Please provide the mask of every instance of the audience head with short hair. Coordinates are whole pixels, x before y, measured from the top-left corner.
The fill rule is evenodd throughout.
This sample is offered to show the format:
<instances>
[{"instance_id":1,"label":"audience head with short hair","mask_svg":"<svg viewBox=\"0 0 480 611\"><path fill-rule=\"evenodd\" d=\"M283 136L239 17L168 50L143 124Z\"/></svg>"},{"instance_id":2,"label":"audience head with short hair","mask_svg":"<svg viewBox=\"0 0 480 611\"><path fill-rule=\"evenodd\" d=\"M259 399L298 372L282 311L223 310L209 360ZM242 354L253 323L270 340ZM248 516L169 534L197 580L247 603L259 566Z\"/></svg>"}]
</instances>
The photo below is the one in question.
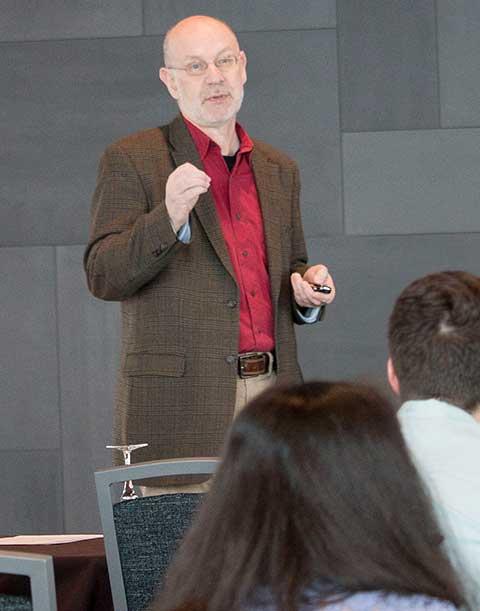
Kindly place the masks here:
<instances>
[{"instance_id":1,"label":"audience head with short hair","mask_svg":"<svg viewBox=\"0 0 480 611\"><path fill-rule=\"evenodd\" d=\"M333 596L343 597L361 591L380 590L407 595L420 593L461 604L463 599L454 571L441 549L441 536L424 489L407 451L392 406L371 387L347 383L314 382L287 388L277 386L256 398L234 421L213 485L167 576L166 586L157 609L168 610L239 611L254 607L263 593L268 592L276 610L297 610L308 592L313 592L312 602L317 606Z\"/></svg>"},{"instance_id":2,"label":"audience head with short hair","mask_svg":"<svg viewBox=\"0 0 480 611\"><path fill-rule=\"evenodd\" d=\"M393 388L404 400L436 398L463 408L472 413L480 404L480 277L461 271L447 271L428 275L413 282L403 290L396 302L389 321L389 378Z\"/></svg>"}]
</instances>

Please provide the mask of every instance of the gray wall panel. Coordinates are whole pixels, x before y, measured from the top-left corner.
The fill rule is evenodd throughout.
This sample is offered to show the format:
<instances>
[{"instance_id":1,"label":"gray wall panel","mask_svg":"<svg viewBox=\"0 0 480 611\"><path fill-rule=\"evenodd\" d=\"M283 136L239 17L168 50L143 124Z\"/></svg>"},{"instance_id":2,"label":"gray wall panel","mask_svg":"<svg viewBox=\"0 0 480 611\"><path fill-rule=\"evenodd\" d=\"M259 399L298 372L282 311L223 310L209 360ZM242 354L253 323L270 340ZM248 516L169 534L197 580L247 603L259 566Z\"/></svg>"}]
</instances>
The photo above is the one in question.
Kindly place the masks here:
<instances>
[{"instance_id":1,"label":"gray wall panel","mask_svg":"<svg viewBox=\"0 0 480 611\"><path fill-rule=\"evenodd\" d=\"M86 287L82 265L83 246L58 247L58 296L60 353L62 429L65 508L65 527L67 531L100 531L93 475L94 470L111 466L111 451L105 449L105 445L111 443L114 382L119 352L119 338L120 325L118 304L99 301L90 295Z\"/></svg>"},{"instance_id":2,"label":"gray wall panel","mask_svg":"<svg viewBox=\"0 0 480 611\"><path fill-rule=\"evenodd\" d=\"M480 3L476 0L437 0L438 10L439 45L439 55L441 114L442 126L480 126L480 63L478 59L480 55Z\"/></svg>"},{"instance_id":3,"label":"gray wall panel","mask_svg":"<svg viewBox=\"0 0 480 611\"><path fill-rule=\"evenodd\" d=\"M7 179L0 187L0 240L5 244L84 243L87 238L89 204L94 185L98 157L106 144L127 133L164 122L172 117L176 109L157 77L159 40L135 39L6 45L3 57L8 111L0 119L0 127L4 136L0 156ZM336 88L335 38L332 32L312 33L289 32L281 34L244 34L245 47L256 60L252 65L243 116L251 133L287 150L299 161L303 176L303 195L306 225L316 224L323 233L340 231L338 111ZM277 67L266 83L264 75L276 61ZM270 96L271 104L257 104L265 96ZM298 60L306 67L302 72L297 69Z\"/></svg>"},{"instance_id":4,"label":"gray wall panel","mask_svg":"<svg viewBox=\"0 0 480 611\"><path fill-rule=\"evenodd\" d=\"M328 263L337 282L338 296L322 324L298 328L300 356L307 377L363 377L385 385L386 321L395 296L413 277L442 268L465 268L477 274L480 231L479 129L433 129L444 127L479 127L479 4L473 0L378 1L308 0L296 5L284 0L269 2L204 0L82 0L78 2L5 0L0 21L0 86L3 96L0 117L0 245L18 248L0 248L1 305L0 310L0 419L0 479L11 491L0 525L9 533L99 530L92 471L111 463L111 455L103 446L111 440L114 377L120 328L118 305L95 300L86 290L81 260L87 236L90 204L100 152L110 143L126 134L164 123L174 116L177 108L158 79L163 33L178 19L195 12L215 15L232 23L249 58L245 103L239 118L252 135L282 149L298 161L302 175L302 208L311 261Z\"/></svg>"},{"instance_id":5,"label":"gray wall panel","mask_svg":"<svg viewBox=\"0 0 480 611\"><path fill-rule=\"evenodd\" d=\"M346 131L366 131L439 127L439 113L436 53L435 4L434 0L417 1L413 0L394 1L362 0L338 0L338 25L342 128Z\"/></svg>"},{"instance_id":6,"label":"gray wall panel","mask_svg":"<svg viewBox=\"0 0 480 611\"><path fill-rule=\"evenodd\" d=\"M0 248L0 290L1 294L0 321L0 422L0 449L53 449L59 447L57 339L55 305L55 271L54 248Z\"/></svg>"},{"instance_id":7,"label":"gray wall panel","mask_svg":"<svg viewBox=\"0 0 480 611\"><path fill-rule=\"evenodd\" d=\"M240 116L251 135L259 138L285 151L299 163L302 177L302 208L306 235L337 233L342 231L342 208L340 190L340 145L338 128L337 67L335 33L330 31L315 32L245 33L240 38L250 60L248 67L249 77L246 87L245 101Z\"/></svg>"},{"instance_id":8,"label":"gray wall panel","mask_svg":"<svg viewBox=\"0 0 480 611\"><path fill-rule=\"evenodd\" d=\"M428 273L449 269L463 269L480 276L480 261L478 255L480 247L480 234L460 235L410 236L386 237L340 237L308 240L308 247L312 260L318 260L327 264L336 282L337 294L335 303L328 307L324 321L315 325L298 327L300 361L307 378L338 379L351 377L375 381L386 389L385 364L388 352L386 336L388 318L394 302L403 288L413 280Z\"/></svg>"},{"instance_id":9,"label":"gray wall panel","mask_svg":"<svg viewBox=\"0 0 480 611\"><path fill-rule=\"evenodd\" d=\"M0 536L24 534L38 534L61 533L63 529L63 503L61 481L61 466L60 453L56 451L0 451L0 479L3 493L0 526Z\"/></svg>"},{"instance_id":10,"label":"gray wall panel","mask_svg":"<svg viewBox=\"0 0 480 611\"><path fill-rule=\"evenodd\" d=\"M0 243L9 245L86 243L88 233L88 215L100 152L113 140L137 130L158 125L171 116L175 107L157 76L160 59L160 40L146 38L11 44L3 45L0 60L0 86L4 99L4 111L0 115L0 164L5 176L0 186Z\"/></svg>"},{"instance_id":11,"label":"gray wall panel","mask_svg":"<svg viewBox=\"0 0 480 611\"><path fill-rule=\"evenodd\" d=\"M480 130L455 130L451 129L422 132L405 132L362 134L345 134L343 138L344 170L344 187L346 230L348 234L383 234L436 233L480 231L480 208L478 195L480 191Z\"/></svg>"},{"instance_id":12,"label":"gray wall panel","mask_svg":"<svg viewBox=\"0 0 480 611\"><path fill-rule=\"evenodd\" d=\"M42 40L46 39L85 38L117 36L142 35L142 0L21 0L3 0L1 7L0 32L0 41Z\"/></svg>"},{"instance_id":13,"label":"gray wall panel","mask_svg":"<svg viewBox=\"0 0 480 611\"><path fill-rule=\"evenodd\" d=\"M335 0L303 0L300 11L298 5L284 0L275 0L259 2L255 0L235 0L228 2L221 0L145 0L145 26L147 34L163 34L175 23L179 20L190 15L199 14L207 14L226 21L237 31L248 31L271 30L328 28L335 27L336 17L336 11Z\"/></svg>"}]
</instances>

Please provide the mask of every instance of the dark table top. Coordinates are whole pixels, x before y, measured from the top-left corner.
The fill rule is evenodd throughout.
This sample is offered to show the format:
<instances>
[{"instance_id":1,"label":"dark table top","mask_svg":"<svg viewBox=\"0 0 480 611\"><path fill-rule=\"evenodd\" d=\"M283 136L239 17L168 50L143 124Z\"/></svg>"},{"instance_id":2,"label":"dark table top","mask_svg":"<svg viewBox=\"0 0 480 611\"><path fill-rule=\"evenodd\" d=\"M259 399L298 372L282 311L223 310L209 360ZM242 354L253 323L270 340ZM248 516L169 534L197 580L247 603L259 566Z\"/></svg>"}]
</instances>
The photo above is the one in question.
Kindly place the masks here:
<instances>
[{"instance_id":1,"label":"dark table top","mask_svg":"<svg viewBox=\"0 0 480 611\"><path fill-rule=\"evenodd\" d=\"M99 538L73 542L49 545L0 545L0 550L44 554L53 556L58 611L113 611L113 605L111 595L103 538ZM27 594L29 590L29 579L24 577L0 574L0 592L8 594Z\"/></svg>"}]
</instances>

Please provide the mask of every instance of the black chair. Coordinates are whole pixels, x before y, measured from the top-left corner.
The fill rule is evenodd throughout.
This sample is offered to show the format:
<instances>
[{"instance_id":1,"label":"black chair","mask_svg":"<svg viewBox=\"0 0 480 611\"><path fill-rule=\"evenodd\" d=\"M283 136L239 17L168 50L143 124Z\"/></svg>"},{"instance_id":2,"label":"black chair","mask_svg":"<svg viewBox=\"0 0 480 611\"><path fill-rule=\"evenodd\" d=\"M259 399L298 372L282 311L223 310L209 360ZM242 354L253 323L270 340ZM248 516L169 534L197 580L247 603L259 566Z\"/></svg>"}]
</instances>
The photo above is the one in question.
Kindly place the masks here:
<instances>
[{"instance_id":1,"label":"black chair","mask_svg":"<svg viewBox=\"0 0 480 611\"><path fill-rule=\"evenodd\" d=\"M95 473L97 494L105 542L106 556L115 611L141 611L147 608L161 584L166 570L204 495L200 493L182 492L152 496L116 502L112 501L111 487L124 481L173 476L213 474L219 460L212 458L195 458L146 462L103 470Z\"/></svg>"},{"instance_id":2,"label":"black chair","mask_svg":"<svg viewBox=\"0 0 480 611\"><path fill-rule=\"evenodd\" d=\"M56 594L52 557L47 555L4 551L0 551L0 573L26 576L30 577L30 585L31 597L6 594L0 594L0 611L57 611Z\"/></svg>"}]
</instances>

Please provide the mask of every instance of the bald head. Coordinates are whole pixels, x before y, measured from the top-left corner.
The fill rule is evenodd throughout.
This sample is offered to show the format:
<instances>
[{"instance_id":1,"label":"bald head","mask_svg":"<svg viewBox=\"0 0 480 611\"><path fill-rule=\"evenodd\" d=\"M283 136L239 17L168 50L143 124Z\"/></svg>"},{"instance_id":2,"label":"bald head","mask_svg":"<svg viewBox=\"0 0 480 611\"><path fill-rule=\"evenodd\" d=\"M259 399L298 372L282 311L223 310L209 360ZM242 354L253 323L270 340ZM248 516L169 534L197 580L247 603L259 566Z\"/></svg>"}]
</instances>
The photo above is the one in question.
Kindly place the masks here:
<instances>
[{"instance_id":1,"label":"bald head","mask_svg":"<svg viewBox=\"0 0 480 611\"><path fill-rule=\"evenodd\" d=\"M182 115L199 127L205 129L225 130L230 133L234 128L236 115L241 106L243 98L243 88L247 79L245 54L240 48L235 34L229 26L220 20L208 16L196 15L182 20L168 31L164 43L165 65L159 69L159 77L177 103ZM195 71L198 66L202 69Z\"/></svg>"},{"instance_id":2,"label":"bald head","mask_svg":"<svg viewBox=\"0 0 480 611\"><path fill-rule=\"evenodd\" d=\"M195 15L186 18L178 22L166 33L163 44L164 62L167 67L178 58L187 44L197 40L199 45L205 44L209 40L214 40L219 36L229 39L230 45L237 53L239 49L237 37L229 25L221 20L205 15Z\"/></svg>"}]
</instances>

